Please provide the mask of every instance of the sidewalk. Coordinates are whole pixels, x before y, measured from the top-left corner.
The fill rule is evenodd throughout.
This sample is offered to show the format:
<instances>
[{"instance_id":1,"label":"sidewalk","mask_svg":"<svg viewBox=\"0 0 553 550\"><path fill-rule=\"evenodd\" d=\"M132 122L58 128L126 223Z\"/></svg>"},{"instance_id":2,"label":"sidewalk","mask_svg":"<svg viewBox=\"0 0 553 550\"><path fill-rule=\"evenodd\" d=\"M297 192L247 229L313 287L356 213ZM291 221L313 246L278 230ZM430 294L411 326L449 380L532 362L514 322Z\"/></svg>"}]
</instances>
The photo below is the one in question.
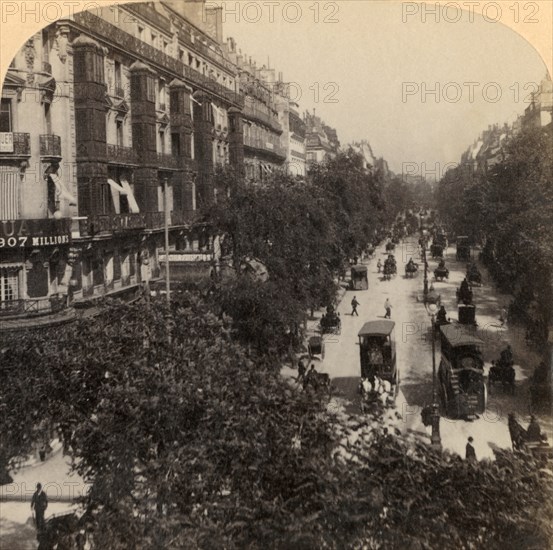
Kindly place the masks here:
<instances>
[{"instance_id":1,"label":"sidewalk","mask_svg":"<svg viewBox=\"0 0 553 550\"><path fill-rule=\"evenodd\" d=\"M48 497L49 502L73 503L76 498L82 496L86 493L88 486L76 472L71 472L71 458L63 455L61 443L55 439L51 444L53 451L44 462L33 456L18 469L10 472L14 482L0 486L0 500L3 508L7 507L6 502L22 502L29 503L36 488L36 484L40 482Z\"/></svg>"},{"instance_id":2,"label":"sidewalk","mask_svg":"<svg viewBox=\"0 0 553 550\"><path fill-rule=\"evenodd\" d=\"M82 496L87 491L87 486L77 473L71 472L71 458L63 455L62 446L58 439L50 443L53 449L44 462L35 456L31 456L19 469L9 472L14 482L0 486L0 550L35 550L38 546L35 527L30 506L32 496L39 481L48 497L48 507L45 514L45 520L74 511L78 511L79 505L75 503L75 498Z\"/></svg>"}]
</instances>

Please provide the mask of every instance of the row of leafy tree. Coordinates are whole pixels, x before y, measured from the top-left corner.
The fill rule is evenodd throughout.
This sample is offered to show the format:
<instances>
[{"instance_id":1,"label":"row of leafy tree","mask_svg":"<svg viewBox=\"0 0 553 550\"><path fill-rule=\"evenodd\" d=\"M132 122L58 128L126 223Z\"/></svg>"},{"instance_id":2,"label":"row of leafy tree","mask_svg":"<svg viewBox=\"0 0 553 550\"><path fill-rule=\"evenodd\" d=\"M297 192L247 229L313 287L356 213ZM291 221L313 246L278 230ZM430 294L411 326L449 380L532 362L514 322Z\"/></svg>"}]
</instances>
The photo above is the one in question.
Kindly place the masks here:
<instances>
[{"instance_id":1,"label":"row of leafy tree","mask_svg":"<svg viewBox=\"0 0 553 550\"><path fill-rule=\"evenodd\" d=\"M266 185L246 185L230 171L224 171L217 175L218 202L209 212L209 223L225 236L223 248L232 258L235 267L255 259L266 267L270 279L262 285L248 277L233 278L218 286L212 300L235 320L235 334L241 341L278 355L301 339L300 329L306 312L333 303L337 289L337 275L342 274L349 259L360 256L362 251L381 240L397 215L411 205L414 199L412 188L400 180L387 178L364 168L362 156L350 150L313 169L305 181L278 174Z\"/></svg>"},{"instance_id":2,"label":"row of leafy tree","mask_svg":"<svg viewBox=\"0 0 553 550\"><path fill-rule=\"evenodd\" d=\"M443 456L375 429L370 441L363 438L341 459L337 457L339 417L328 414L317 397L300 391L279 375L268 343L275 339L276 321L288 324L308 302L311 262L330 271L333 259L358 252L352 234L370 232L395 214L370 205L362 182L369 182L354 158L321 169L318 182L300 186L284 179L264 189L235 188L220 219L226 219L230 243L238 257L254 256L267 263L271 278L263 285L250 283L247 276L235 278L206 298L175 291L170 308L155 299L130 304L108 303L96 318L42 331L4 335L0 355L1 463L8 468L31 451L47 420L56 428L74 460L74 467L91 487L84 500L80 527L86 529L93 548L299 548L495 548L546 547L552 536L551 476L537 471L534 464L502 454L496 462L469 463L447 455ZM358 201L342 195L358 174ZM367 228L357 224L368 207L376 217ZM245 329L236 320L250 313L252 321ZM212 298L219 293L225 299L222 307ZM378 182L371 182L370 193L378 193ZM297 259L307 253L309 265ZM302 229L307 244L297 235ZM250 231L248 239L239 229Z\"/></svg>"},{"instance_id":3,"label":"row of leafy tree","mask_svg":"<svg viewBox=\"0 0 553 550\"><path fill-rule=\"evenodd\" d=\"M374 429L370 440L363 436L341 459L336 453L342 436L337 435L339 418L327 412L315 396L299 391L275 370L268 358L232 339L232 319L218 316L201 298L177 293L171 305L171 343L167 337L167 308L161 301L108 305L99 317L46 331L6 336L3 340L0 405L2 413L2 451L11 461L29 452L47 418L55 425L74 459L74 467L91 487L84 500L79 528L85 529L92 548L149 549L170 548L376 548L547 548L553 534L552 477L532 463L503 452L495 462L470 463ZM358 426L372 422L368 417L358 419Z\"/></svg>"},{"instance_id":4,"label":"row of leafy tree","mask_svg":"<svg viewBox=\"0 0 553 550\"><path fill-rule=\"evenodd\" d=\"M471 165L462 164L448 171L438 185L436 197L440 214L456 234L471 235L474 241L480 241L483 246L483 258L489 270L501 289L514 295L509 314L527 324L532 338L543 345L547 340L547 332L553 321L553 247L551 237L553 233L553 146L552 129L550 125L544 128L530 128L523 131L506 143L503 150L503 159L492 167L476 169Z\"/></svg>"}]
</instances>

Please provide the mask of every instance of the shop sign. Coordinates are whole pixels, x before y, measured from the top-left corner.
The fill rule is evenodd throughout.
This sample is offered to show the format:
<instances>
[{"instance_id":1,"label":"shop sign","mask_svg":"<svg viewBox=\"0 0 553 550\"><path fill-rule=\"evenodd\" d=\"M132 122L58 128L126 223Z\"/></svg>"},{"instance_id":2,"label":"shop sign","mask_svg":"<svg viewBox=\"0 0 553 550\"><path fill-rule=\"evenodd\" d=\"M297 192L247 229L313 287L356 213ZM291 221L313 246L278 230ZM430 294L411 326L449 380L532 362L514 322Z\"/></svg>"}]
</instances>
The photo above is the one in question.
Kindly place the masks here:
<instances>
[{"instance_id":1,"label":"shop sign","mask_svg":"<svg viewBox=\"0 0 553 550\"><path fill-rule=\"evenodd\" d=\"M14 153L13 133L9 132L0 132L0 153Z\"/></svg>"},{"instance_id":2,"label":"shop sign","mask_svg":"<svg viewBox=\"0 0 553 550\"><path fill-rule=\"evenodd\" d=\"M71 219L55 220L51 219L23 220L0 221L0 249L5 248L19 248L34 247L53 246L69 244L71 240Z\"/></svg>"}]
</instances>

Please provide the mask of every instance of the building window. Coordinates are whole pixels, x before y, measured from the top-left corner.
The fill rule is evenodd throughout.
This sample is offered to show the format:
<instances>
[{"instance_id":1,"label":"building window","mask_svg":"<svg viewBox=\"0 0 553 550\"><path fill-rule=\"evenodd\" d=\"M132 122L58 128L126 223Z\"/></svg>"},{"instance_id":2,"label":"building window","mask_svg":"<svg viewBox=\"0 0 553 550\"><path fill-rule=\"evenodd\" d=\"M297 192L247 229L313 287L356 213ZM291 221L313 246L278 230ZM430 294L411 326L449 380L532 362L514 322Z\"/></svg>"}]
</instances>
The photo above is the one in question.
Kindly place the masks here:
<instances>
[{"instance_id":1,"label":"building window","mask_svg":"<svg viewBox=\"0 0 553 550\"><path fill-rule=\"evenodd\" d=\"M122 95L122 80L121 63L117 61L115 61L114 68L115 84L116 90L115 88L116 95Z\"/></svg>"},{"instance_id":2,"label":"building window","mask_svg":"<svg viewBox=\"0 0 553 550\"><path fill-rule=\"evenodd\" d=\"M160 147L159 152L163 154L165 153L165 131L164 129L160 129L159 134L159 139Z\"/></svg>"},{"instance_id":3,"label":"building window","mask_svg":"<svg viewBox=\"0 0 553 550\"><path fill-rule=\"evenodd\" d=\"M51 113L50 103L44 103L45 128L45 133L48 134L52 134Z\"/></svg>"},{"instance_id":4,"label":"building window","mask_svg":"<svg viewBox=\"0 0 553 550\"><path fill-rule=\"evenodd\" d=\"M183 62L184 60L184 54L185 52L181 49L179 49L179 53L178 55L179 61Z\"/></svg>"},{"instance_id":5,"label":"building window","mask_svg":"<svg viewBox=\"0 0 553 550\"><path fill-rule=\"evenodd\" d=\"M0 268L0 309L3 309L1 304L19 299L19 284L18 269L8 268Z\"/></svg>"},{"instance_id":6,"label":"building window","mask_svg":"<svg viewBox=\"0 0 553 550\"><path fill-rule=\"evenodd\" d=\"M169 46L168 42L164 41L163 42L163 49L164 53L166 53L167 55Z\"/></svg>"},{"instance_id":7,"label":"building window","mask_svg":"<svg viewBox=\"0 0 553 550\"><path fill-rule=\"evenodd\" d=\"M188 54L188 62L189 66L191 66L192 67L194 63L194 57L190 54Z\"/></svg>"},{"instance_id":8,"label":"building window","mask_svg":"<svg viewBox=\"0 0 553 550\"><path fill-rule=\"evenodd\" d=\"M143 40L144 32L144 28L140 26L138 26L137 31L138 38L141 40Z\"/></svg>"},{"instance_id":9,"label":"building window","mask_svg":"<svg viewBox=\"0 0 553 550\"><path fill-rule=\"evenodd\" d=\"M12 132L12 107L11 100L2 98L0 108L0 132Z\"/></svg>"},{"instance_id":10,"label":"building window","mask_svg":"<svg viewBox=\"0 0 553 550\"><path fill-rule=\"evenodd\" d=\"M157 35L155 33L151 33L151 45L155 47L156 47L157 43Z\"/></svg>"},{"instance_id":11,"label":"building window","mask_svg":"<svg viewBox=\"0 0 553 550\"><path fill-rule=\"evenodd\" d=\"M116 142L117 146L122 147L124 146L124 125L123 120L118 119L117 121L116 119Z\"/></svg>"}]
</instances>

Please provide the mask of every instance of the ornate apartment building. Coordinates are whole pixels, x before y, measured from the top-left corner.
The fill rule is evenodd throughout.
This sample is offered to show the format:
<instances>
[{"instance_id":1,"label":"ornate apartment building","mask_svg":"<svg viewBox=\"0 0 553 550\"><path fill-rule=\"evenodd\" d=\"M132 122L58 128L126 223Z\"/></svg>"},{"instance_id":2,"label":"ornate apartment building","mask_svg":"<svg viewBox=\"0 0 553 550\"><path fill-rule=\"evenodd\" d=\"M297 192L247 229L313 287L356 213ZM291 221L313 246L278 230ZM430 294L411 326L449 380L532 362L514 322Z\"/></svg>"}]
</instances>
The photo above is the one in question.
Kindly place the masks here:
<instances>
[{"instance_id":1,"label":"ornate apartment building","mask_svg":"<svg viewBox=\"0 0 553 550\"><path fill-rule=\"evenodd\" d=\"M326 125L320 117L316 116L315 112L312 114L305 112L304 117L304 121L306 125L306 158L308 168L310 164L323 162L327 158L334 158L340 149L340 143L335 129Z\"/></svg>"},{"instance_id":2,"label":"ornate apartment building","mask_svg":"<svg viewBox=\"0 0 553 550\"><path fill-rule=\"evenodd\" d=\"M133 296L144 284L161 276L160 251L164 249L163 232L166 211L170 228L170 251L195 259L213 245L208 228L197 222L198 214L214 200L213 175L216 165L230 164L241 167L244 159L243 111L250 112L240 92L241 76L222 48L221 10L207 8L202 2L162 1L97 8L54 23L28 39L11 64L2 89L0 120L0 319L58 312L69 306L87 305L93 298L113 294ZM272 135L256 133L249 151L265 154L272 143L278 159L277 124ZM267 130L269 118L260 117L262 130Z\"/></svg>"},{"instance_id":3,"label":"ornate apartment building","mask_svg":"<svg viewBox=\"0 0 553 550\"><path fill-rule=\"evenodd\" d=\"M286 158L286 150L282 143L283 135L283 129L279 121L277 106L277 92L273 86L274 78L274 71L268 70L264 67L258 68L256 64L237 50L235 41L230 37L225 45L229 57L236 66L239 75L240 89L244 95L244 107L241 114L242 122L244 159L244 173L247 181L254 182L262 182L268 179L273 172L284 169Z\"/></svg>"}]
</instances>

